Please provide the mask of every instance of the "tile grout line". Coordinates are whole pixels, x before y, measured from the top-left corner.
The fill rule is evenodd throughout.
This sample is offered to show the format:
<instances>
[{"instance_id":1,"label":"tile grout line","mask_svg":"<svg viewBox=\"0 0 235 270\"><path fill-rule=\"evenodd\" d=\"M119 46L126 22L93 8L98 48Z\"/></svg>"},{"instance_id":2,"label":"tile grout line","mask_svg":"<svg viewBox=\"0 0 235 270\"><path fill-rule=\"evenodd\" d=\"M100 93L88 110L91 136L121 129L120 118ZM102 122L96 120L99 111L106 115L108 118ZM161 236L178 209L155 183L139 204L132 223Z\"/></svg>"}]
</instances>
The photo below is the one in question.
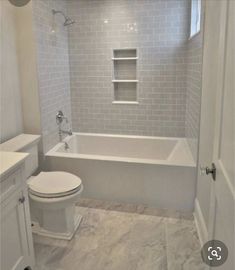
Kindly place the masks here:
<instances>
[{"instance_id":1,"label":"tile grout line","mask_svg":"<svg viewBox=\"0 0 235 270\"><path fill-rule=\"evenodd\" d=\"M169 270L169 263L168 256L169 258L168 253L168 244L169 240L168 242L168 236L167 232L168 230L167 229L168 221L166 218L164 222L165 231L165 235L166 249L166 256L167 266L167 270Z\"/></svg>"}]
</instances>

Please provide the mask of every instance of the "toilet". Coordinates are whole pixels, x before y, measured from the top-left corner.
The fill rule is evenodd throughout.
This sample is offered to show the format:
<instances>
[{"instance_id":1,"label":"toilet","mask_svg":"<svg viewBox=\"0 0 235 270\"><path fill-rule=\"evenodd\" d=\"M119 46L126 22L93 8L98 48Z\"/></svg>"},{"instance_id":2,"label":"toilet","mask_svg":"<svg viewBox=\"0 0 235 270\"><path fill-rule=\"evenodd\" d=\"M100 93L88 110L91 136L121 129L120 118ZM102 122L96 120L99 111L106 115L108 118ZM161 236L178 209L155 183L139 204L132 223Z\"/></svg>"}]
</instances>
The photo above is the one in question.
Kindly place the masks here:
<instances>
[{"instance_id":1,"label":"toilet","mask_svg":"<svg viewBox=\"0 0 235 270\"><path fill-rule=\"evenodd\" d=\"M19 152L23 152L30 153L25 163L25 171L27 180L29 195L31 217L33 233L44 236L67 240L71 240L79 226L82 219L82 217L76 210L75 206L83 190L82 180L76 175L66 172L60 171L40 172L37 176L32 176L38 167L38 146L40 139L39 135L22 134L0 145L0 150L4 151Z\"/></svg>"},{"instance_id":2,"label":"toilet","mask_svg":"<svg viewBox=\"0 0 235 270\"><path fill-rule=\"evenodd\" d=\"M28 178L29 195L30 207L31 211L32 227L33 232L40 235L56 238L68 240L72 239L73 236L79 226L82 218L75 210L75 205L78 200L83 189L81 178L69 173L60 171L54 171L52 172L41 172L37 176Z\"/></svg>"}]
</instances>

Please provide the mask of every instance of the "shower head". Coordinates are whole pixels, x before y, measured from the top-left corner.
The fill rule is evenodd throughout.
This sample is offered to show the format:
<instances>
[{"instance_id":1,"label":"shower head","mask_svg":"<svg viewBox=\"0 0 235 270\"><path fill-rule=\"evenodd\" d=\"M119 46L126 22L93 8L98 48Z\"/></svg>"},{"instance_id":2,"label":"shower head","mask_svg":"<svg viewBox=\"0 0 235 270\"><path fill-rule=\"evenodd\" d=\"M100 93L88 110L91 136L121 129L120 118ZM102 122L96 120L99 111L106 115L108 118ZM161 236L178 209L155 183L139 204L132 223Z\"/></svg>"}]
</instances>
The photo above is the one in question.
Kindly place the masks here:
<instances>
[{"instance_id":1,"label":"shower head","mask_svg":"<svg viewBox=\"0 0 235 270\"><path fill-rule=\"evenodd\" d=\"M68 26L74 24L75 22L75 21L68 17L66 17L64 24L64 26Z\"/></svg>"},{"instance_id":2,"label":"shower head","mask_svg":"<svg viewBox=\"0 0 235 270\"><path fill-rule=\"evenodd\" d=\"M68 17L61 11L59 11L52 9L52 13L53 15L60 14L64 17L65 21L63 25L66 26L67 26L71 25L75 23L75 21Z\"/></svg>"}]
</instances>

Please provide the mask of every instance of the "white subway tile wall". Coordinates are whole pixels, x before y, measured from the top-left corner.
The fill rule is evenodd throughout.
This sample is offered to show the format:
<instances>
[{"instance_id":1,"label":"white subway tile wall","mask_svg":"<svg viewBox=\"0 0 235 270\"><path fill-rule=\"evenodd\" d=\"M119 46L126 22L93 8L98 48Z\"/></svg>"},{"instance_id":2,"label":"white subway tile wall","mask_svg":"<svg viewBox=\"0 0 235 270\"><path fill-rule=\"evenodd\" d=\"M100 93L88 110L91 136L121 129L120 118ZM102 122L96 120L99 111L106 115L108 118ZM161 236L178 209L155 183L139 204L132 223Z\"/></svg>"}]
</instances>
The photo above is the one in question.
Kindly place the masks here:
<instances>
[{"instance_id":1,"label":"white subway tile wall","mask_svg":"<svg viewBox=\"0 0 235 270\"><path fill-rule=\"evenodd\" d=\"M201 31L200 33L188 42L187 63L187 90L186 113L186 137L192 153L195 162L197 161L198 149L199 128L200 124L200 117L201 95L201 87L202 65L202 49L203 35Z\"/></svg>"},{"instance_id":2,"label":"white subway tile wall","mask_svg":"<svg viewBox=\"0 0 235 270\"><path fill-rule=\"evenodd\" d=\"M76 24L69 28L69 36L71 91L72 119L74 131L85 132L127 134L158 136L170 136L185 137L186 90L187 42L189 31L190 0L79 0L68 0L67 5L69 16L76 20ZM139 82L137 86L137 95L138 105L122 105L112 104L113 98L112 72L113 64L111 59L113 50L120 48L137 48L139 58L137 64L137 78Z\"/></svg>"},{"instance_id":3,"label":"white subway tile wall","mask_svg":"<svg viewBox=\"0 0 235 270\"><path fill-rule=\"evenodd\" d=\"M55 119L56 113L59 109L63 110L66 116L71 120L70 80L69 63L68 37L67 28L63 26L64 18L58 14L55 18L55 33L52 33L53 18L52 13L52 9L61 10L67 14L66 1L60 0L33 0L33 8L34 28L36 36L37 50L38 73L40 102L41 112L42 129L43 149L44 153L53 147L58 141L58 128Z\"/></svg>"}]
</instances>

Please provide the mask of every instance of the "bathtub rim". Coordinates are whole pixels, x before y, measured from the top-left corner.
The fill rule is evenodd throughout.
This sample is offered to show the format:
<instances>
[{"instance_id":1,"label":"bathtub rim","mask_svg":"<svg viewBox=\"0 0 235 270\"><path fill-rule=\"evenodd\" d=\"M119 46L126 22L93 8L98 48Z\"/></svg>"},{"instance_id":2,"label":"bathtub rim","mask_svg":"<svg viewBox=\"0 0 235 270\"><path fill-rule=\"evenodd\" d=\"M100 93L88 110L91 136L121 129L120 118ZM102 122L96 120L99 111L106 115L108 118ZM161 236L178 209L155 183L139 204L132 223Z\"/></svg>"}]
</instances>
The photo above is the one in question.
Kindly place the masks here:
<instances>
[{"instance_id":1,"label":"bathtub rim","mask_svg":"<svg viewBox=\"0 0 235 270\"><path fill-rule=\"evenodd\" d=\"M89 133L73 132L73 136L68 136L62 140L64 141L58 143L51 149L45 154L45 157L52 157L71 158L75 158L91 160L110 161L141 164L165 165L170 166L176 166L191 167L196 168L196 164L193 158L187 142L186 138L172 137L165 137L149 136L129 135L109 134L93 133ZM58 151L60 147L63 147L63 142L67 142L76 136L85 136L102 137L125 138L140 139L163 140L173 140L177 141L175 146L173 148L167 159L164 160L160 159L132 158L126 157L121 157L101 155L87 154L72 153L60 152ZM183 162L171 160L171 159L179 146L180 148L180 144L185 147L189 158L188 162Z\"/></svg>"}]
</instances>

